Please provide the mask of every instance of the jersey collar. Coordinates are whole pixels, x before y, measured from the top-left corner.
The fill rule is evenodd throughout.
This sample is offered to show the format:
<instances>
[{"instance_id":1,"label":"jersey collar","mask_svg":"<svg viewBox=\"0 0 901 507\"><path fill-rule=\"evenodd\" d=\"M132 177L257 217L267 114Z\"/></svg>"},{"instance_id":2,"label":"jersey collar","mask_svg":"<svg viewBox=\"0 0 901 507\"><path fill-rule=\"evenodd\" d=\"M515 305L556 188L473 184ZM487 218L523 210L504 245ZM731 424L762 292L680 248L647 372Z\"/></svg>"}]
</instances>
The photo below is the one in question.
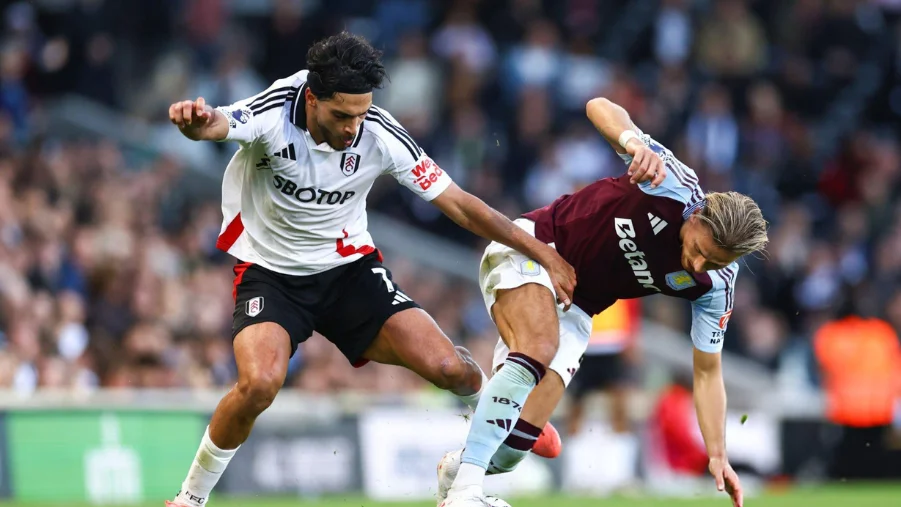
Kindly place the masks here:
<instances>
[{"instance_id":1,"label":"jersey collar","mask_svg":"<svg viewBox=\"0 0 901 507\"><path fill-rule=\"evenodd\" d=\"M309 87L307 83L304 83L298 92L295 98L291 113L291 121L293 125L303 131L302 135L304 136L306 142L310 149L327 152L333 152L336 151L325 142L317 144L309 132L306 125L307 121L307 117L305 107L305 92Z\"/></svg>"},{"instance_id":2,"label":"jersey collar","mask_svg":"<svg viewBox=\"0 0 901 507\"><path fill-rule=\"evenodd\" d=\"M291 120L294 125L304 131L307 131L306 122L307 118L304 105L305 101L305 93L308 88L308 84L304 83L295 97L291 113Z\"/></svg>"}]
</instances>

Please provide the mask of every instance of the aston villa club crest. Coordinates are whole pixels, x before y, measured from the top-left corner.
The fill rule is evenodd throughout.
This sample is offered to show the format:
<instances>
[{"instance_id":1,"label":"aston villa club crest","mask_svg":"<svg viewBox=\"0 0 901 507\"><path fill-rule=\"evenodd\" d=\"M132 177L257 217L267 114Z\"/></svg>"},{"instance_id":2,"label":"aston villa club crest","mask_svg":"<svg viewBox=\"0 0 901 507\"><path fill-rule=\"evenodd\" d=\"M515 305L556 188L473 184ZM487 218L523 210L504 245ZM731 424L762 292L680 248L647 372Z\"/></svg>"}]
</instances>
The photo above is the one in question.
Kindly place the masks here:
<instances>
[{"instance_id":1,"label":"aston villa club crest","mask_svg":"<svg viewBox=\"0 0 901 507\"><path fill-rule=\"evenodd\" d=\"M673 290L678 291L697 286L697 283L691 275L686 271L683 270L678 272L668 273L665 277L667 285Z\"/></svg>"},{"instance_id":2,"label":"aston villa club crest","mask_svg":"<svg viewBox=\"0 0 901 507\"><path fill-rule=\"evenodd\" d=\"M521 262L521 271L523 275L532 276L537 276L541 273L541 269L539 264L534 261L530 259Z\"/></svg>"},{"instance_id":3,"label":"aston villa club crest","mask_svg":"<svg viewBox=\"0 0 901 507\"><path fill-rule=\"evenodd\" d=\"M352 153L343 153L341 160L341 170L344 175L349 177L355 173L358 169L360 162L360 155Z\"/></svg>"}]
</instances>

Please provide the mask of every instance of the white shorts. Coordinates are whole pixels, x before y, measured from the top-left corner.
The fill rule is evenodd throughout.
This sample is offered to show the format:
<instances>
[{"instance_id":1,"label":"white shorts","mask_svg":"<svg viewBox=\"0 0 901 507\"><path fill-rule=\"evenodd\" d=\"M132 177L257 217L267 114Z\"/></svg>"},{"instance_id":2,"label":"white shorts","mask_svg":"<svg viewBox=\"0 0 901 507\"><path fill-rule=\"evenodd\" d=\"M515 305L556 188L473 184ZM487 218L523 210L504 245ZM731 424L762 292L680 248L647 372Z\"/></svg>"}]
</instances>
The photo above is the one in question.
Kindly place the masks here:
<instances>
[{"instance_id":1,"label":"white shorts","mask_svg":"<svg viewBox=\"0 0 901 507\"><path fill-rule=\"evenodd\" d=\"M515 288L531 283L536 283L545 287L557 298L548 272L536 262L503 244L492 242L486 249L480 264L479 283L489 316L496 299L496 291ZM574 304L567 312L562 312L562 305L558 305L557 310L560 326L558 351L550 365L550 369L558 373L567 387L578 370L583 356L588 346L592 325L592 318ZM495 372L505 362L509 349L500 338L495 350L492 368ZM534 237L535 222L525 219L517 219L514 223Z\"/></svg>"}]
</instances>

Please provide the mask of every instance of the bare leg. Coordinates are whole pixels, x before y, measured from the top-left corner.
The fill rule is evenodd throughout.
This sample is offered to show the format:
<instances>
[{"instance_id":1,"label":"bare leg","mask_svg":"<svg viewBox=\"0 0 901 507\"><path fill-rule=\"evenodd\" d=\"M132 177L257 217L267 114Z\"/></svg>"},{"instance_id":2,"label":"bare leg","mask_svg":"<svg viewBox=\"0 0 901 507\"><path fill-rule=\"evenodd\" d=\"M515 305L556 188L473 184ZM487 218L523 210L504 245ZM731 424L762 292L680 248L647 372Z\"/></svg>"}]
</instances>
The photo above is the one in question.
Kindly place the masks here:
<instances>
[{"instance_id":1,"label":"bare leg","mask_svg":"<svg viewBox=\"0 0 901 507\"><path fill-rule=\"evenodd\" d=\"M241 331L234 341L235 356L238 368L238 382L220 402L215 411L181 490L174 501L176 505L198 507L205 504L209 496L237 449L248 437L256 419L271 404L284 382L291 350L289 336L282 327L274 323L260 323L248 327Z\"/></svg>"},{"instance_id":2,"label":"bare leg","mask_svg":"<svg viewBox=\"0 0 901 507\"><path fill-rule=\"evenodd\" d=\"M238 381L220 402L213 415L210 425L210 437L215 444L222 449L235 449L247 439L257 417L270 406L285 380L291 348L288 333L276 323L262 323L248 327L239 333L234 342L235 356L238 369Z\"/></svg>"},{"instance_id":3,"label":"bare leg","mask_svg":"<svg viewBox=\"0 0 901 507\"><path fill-rule=\"evenodd\" d=\"M467 349L459 346L455 346L426 312L417 307L394 314L386 321L376 338L364 354L364 358L380 363L401 366L411 370L440 388L452 392L469 404L474 405L477 400L469 399L481 390L484 374Z\"/></svg>"}]
</instances>

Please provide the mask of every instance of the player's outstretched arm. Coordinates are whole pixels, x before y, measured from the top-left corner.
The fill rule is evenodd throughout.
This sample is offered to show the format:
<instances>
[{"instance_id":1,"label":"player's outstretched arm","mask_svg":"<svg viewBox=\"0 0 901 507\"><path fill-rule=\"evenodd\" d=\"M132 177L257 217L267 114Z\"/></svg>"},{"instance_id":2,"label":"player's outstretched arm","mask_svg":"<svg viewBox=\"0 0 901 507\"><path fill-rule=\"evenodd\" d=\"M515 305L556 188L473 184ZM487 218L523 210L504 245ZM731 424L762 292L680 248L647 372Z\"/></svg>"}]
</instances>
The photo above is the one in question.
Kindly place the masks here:
<instances>
[{"instance_id":1,"label":"player's outstretched arm","mask_svg":"<svg viewBox=\"0 0 901 507\"><path fill-rule=\"evenodd\" d=\"M717 489L729 493L734 507L743 507L743 495L739 479L728 461L725 445L725 423L727 400L722 373L721 352L712 353L704 352L695 348L693 357L694 377L694 399L698 420L709 458L709 470L716 482Z\"/></svg>"},{"instance_id":2,"label":"player's outstretched arm","mask_svg":"<svg viewBox=\"0 0 901 507\"><path fill-rule=\"evenodd\" d=\"M502 214L453 183L431 202L456 223L462 227L483 238L503 244L532 258L545 268L553 281L558 300L568 311L576 284L575 269L559 255L555 249L528 234Z\"/></svg>"},{"instance_id":3,"label":"player's outstretched arm","mask_svg":"<svg viewBox=\"0 0 901 507\"><path fill-rule=\"evenodd\" d=\"M627 111L620 106L603 97L599 97L589 101L586 106L586 114L595 127L617 152L630 155L633 159L628 170L632 183L639 183L650 181L653 189L662 183L666 176L666 168L659 156L639 139L637 130Z\"/></svg>"},{"instance_id":4,"label":"player's outstretched arm","mask_svg":"<svg viewBox=\"0 0 901 507\"><path fill-rule=\"evenodd\" d=\"M200 97L194 101L188 100L178 102L171 105L169 109L170 121L177 126L183 135L189 139L196 141L205 140L220 141L226 138L229 128L228 121L223 113L206 104L204 98Z\"/></svg>"}]
</instances>

